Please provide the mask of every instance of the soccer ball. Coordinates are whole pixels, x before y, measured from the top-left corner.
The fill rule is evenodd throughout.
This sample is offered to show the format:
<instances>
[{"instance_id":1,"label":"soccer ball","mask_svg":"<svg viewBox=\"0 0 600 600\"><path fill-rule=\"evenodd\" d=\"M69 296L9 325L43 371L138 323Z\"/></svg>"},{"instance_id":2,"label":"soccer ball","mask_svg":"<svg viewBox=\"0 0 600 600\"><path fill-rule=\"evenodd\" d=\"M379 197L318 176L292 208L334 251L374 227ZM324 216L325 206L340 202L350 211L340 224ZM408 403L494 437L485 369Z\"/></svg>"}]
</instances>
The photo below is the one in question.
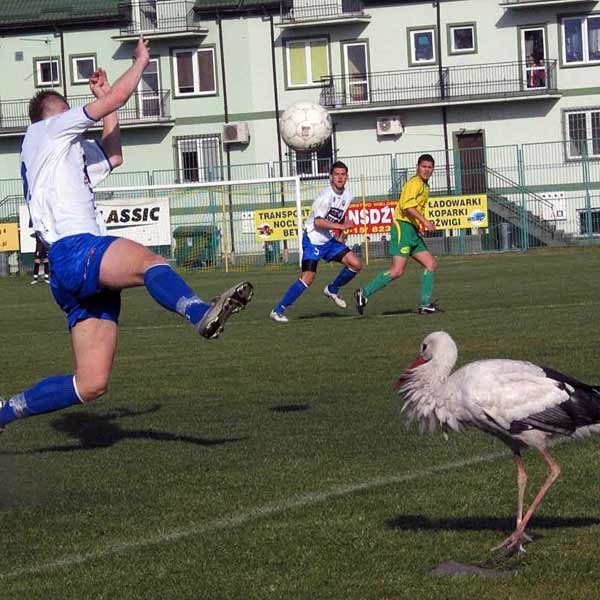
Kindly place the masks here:
<instances>
[{"instance_id":1,"label":"soccer ball","mask_svg":"<svg viewBox=\"0 0 600 600\"><path fill-rule=\"evenodd\" d=\"M328 111L320 105L310 102L296 102L286 109L280 119L280 130L283 139L288 146L297 151L309 151L318 149L332 134L332 122Z\"/></svg>"}]
</instances>

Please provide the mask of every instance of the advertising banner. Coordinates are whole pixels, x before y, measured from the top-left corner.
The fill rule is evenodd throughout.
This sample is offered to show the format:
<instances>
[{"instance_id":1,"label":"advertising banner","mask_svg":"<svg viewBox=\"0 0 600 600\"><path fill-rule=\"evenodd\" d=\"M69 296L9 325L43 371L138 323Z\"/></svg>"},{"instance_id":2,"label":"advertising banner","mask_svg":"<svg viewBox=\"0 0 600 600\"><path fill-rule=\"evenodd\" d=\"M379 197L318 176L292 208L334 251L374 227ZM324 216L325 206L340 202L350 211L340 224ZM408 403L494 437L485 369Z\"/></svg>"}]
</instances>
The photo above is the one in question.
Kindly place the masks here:
<instances>
[{"instance_id":1,"label":"advertising banner","mask_svg":"<svg viewBox=\"0 0 600 600\"><path fill-rule=\"evenodd\" d=\"M5 223L0 225L0 252L5 252L19 250L19 246L18 225L15 223Z\"/></svg>"},{"instance_id":2,"label":"advertising banner","mask_svg":"<svg viewBox=\"0 0 600 600\"><path fill-rule=\"evenodd\" d=\"M424 216L435 223L437 230L484 228L488 227L488 211L487 196L483 194L473 195L431 197ZM348 234L386 234L390 232L394 219L394 211L398 200L379 200L362 203L357 201L348 208L348 217L355 226L347 231ZM297 212L295 208L274 208L254 211L254 228L257 241L271 241L297 238ZM303 222L310 215L310 208L303 209Z\"/></svg>"},{"instance_id":3,"label":"advertising banner","mask_svg":"<svg viewBox=\"0 0 600 600\"><path fill-rule=\"evenodd\" d=\"M297 208L271 208L254 211L254 229L257 241L267 241L288 240L297 238ZM311 207L306 207L302 209L302 217L304 223L311 212Z\"/></svg>"},{"instance_id":4,"label":"advertising banner","mask_svg":"<svg viewBox=\"0 0 600 600\"><path fill-rule=\"evenodd\" d=\"M130 239L146 246L171 245L170 213L168 197L150 199L144 198L127 199L115 201L100 201L96 203L98 213L101 215L106 224L108 234ZM27 206L23 205L19 207L20 240L22 253L34 253L36 244L33 229L29 227L29 214Z\"/></svg>"},{"instance_id":5,"label":"advertising banner","mask_svg":"<svg viewBox=\"0 0 600 600\"><path fill-rule=\"evenodd\" d=\"M96 205L106 224L108 234L126 238L147 246L171 245L171 235L169 201L169 197L161 197L152 199L142 198L128 199L124 200L98 201Z\"/></svg>"},{"instance_id":6,"label":"advertising banner","mask_svg":"<svg viewBox=\"0 0 600 600\"><path fill-rule=\"evenodd\" d=\"M431 197L429 201L425 216L430 220L434 221L438 230L449 229L469 229L474 227L483 228L488 227L488 208L487 197L484 193L477 195L469 195L438 197Z\"/></svg>"}]
</instances>

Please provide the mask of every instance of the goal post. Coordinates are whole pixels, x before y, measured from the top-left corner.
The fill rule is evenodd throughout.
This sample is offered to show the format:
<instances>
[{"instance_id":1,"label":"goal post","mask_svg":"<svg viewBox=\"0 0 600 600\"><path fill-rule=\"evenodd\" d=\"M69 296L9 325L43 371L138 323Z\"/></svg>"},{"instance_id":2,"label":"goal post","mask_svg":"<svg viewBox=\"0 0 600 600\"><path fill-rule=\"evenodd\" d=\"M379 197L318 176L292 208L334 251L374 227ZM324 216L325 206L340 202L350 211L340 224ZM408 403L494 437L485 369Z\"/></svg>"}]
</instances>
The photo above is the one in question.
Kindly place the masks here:
<instances>
[{"instance_id":1,"label":"goal post","mask_svg":"<svg viewBox=\"0 0 600 600\"><path fill-rule=\"evenodd\" d=\"M288 176L257 179L199 182L172 183L136 186L100 186L94 190L97 210L106 224L109 234L125 237L140 242L172 260L178 267L220 270L241 270L260 265L276 266L301 260L303 223L313 200L302 196L313 191L302 189L300 176Z\"/></svg>"}]
</instances>

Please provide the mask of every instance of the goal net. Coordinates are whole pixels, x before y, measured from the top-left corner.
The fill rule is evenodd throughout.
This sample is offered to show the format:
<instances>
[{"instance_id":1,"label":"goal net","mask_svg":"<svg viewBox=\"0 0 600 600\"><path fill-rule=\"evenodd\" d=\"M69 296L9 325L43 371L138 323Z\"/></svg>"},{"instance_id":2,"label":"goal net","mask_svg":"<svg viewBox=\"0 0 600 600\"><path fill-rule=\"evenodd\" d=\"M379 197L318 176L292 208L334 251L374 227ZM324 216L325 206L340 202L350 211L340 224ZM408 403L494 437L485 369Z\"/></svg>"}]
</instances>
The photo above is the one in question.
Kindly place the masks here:
<instances>
[{"instance_id":1,"label":"goal net","mask_svg":"<svg viewBox=\"0 0 600 600\"><path fill-rule=\"evenodd\" d=\"M106 223L109 234L130 238L173 260L176 266L184 269L241 270L257 265L275 266L287 263L298 263L301 255L301 234L304 220L309 213L314 191L310 186L301 186L299 176L247 180L204 182L118 187L101 186L95 190L96 206Z\"/></svg>"}]
</instances>

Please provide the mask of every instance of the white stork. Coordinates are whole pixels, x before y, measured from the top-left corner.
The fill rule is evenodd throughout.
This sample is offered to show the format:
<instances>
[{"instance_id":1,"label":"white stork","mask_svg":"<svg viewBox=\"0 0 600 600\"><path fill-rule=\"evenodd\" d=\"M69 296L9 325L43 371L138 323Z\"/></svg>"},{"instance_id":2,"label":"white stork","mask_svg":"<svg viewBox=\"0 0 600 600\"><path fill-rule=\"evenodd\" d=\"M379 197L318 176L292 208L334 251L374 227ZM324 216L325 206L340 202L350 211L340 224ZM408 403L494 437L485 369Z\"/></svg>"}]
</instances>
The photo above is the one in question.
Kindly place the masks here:
<instances>
[{"instance_id":1,"label":"white stork","mask_svg":"<svg viewBox=\"0 0 600 600\"><path fill-rule=\"evenodd\" d=\"M600 387L590 386L562 373L524 361L504 359L479 360L466 365L452 373L457 357L457 345L447 333L439 331L429 334L423 341L419 356L397 380L396 387L405 400L402 410L409 422L418 421L422 430L434 430L439 422L443 430L451 429L458 431L467 426L473 426L498 437L510 447L514 454L517 472L518 500L516 530L494 550L505 548L510 552L523 550L523 543L531 540L525 533L527 524L562 470L547 448L547 440L558 435L579 437L591 433L600 422ZM528 447L536 448L548 464L550 472L524 516L523 506L527 477L520 451Z\"/></svg>"}]
</instances>

